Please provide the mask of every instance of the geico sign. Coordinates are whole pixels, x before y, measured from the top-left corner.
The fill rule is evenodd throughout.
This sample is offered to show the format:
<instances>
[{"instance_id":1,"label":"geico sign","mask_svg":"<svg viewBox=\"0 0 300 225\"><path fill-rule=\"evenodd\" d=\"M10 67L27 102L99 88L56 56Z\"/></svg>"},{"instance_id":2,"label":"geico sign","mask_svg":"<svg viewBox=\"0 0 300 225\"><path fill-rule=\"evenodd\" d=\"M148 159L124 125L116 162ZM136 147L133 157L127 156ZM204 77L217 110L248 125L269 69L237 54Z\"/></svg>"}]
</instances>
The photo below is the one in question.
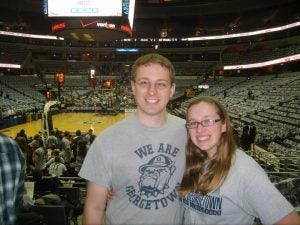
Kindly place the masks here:
<instances>
[{"instance_id":1,"label":"geico sign","mask_svg":"<svg viewBox=\"0 0 300 225\"><path fill-rule=\"evenodd\" d=\"M97 8L71 8L70 10L72 14L95 14L99 12L99 9Z\"/></svg>"}]
</instances>

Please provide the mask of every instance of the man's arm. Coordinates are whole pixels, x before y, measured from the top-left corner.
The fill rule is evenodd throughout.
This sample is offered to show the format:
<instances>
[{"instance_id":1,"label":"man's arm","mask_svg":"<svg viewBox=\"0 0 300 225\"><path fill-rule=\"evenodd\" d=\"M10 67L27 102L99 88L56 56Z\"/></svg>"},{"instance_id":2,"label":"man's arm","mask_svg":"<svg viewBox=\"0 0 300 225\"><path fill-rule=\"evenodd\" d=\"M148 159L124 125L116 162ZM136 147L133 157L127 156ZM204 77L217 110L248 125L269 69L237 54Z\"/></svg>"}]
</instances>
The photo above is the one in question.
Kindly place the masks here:
<instances>
[{"instance_id":1,"label":"man's arm","mask_svg":"<svg viewBox=\"0 0 300 225\"><path fill-rule=\"evenodd\" d=\"M300 217L296 211L293 211L287 215L281 219L281 220L274 224L279 225L300 225Z\"/></svg>"},{"instance_id":2,"label":"man's arm","mask_svg":"<svg viewBox=\"0 0 300 225\"><path fill-rule=\"evenodd\" d=\"M99 225L103 224L103 221L106 204L107 198L107 192L108 192L106 187L100 186L92 182L89 182L88 185L85 203L83 217L83 224L86 225Z\"/></svg>"}]
</instances>

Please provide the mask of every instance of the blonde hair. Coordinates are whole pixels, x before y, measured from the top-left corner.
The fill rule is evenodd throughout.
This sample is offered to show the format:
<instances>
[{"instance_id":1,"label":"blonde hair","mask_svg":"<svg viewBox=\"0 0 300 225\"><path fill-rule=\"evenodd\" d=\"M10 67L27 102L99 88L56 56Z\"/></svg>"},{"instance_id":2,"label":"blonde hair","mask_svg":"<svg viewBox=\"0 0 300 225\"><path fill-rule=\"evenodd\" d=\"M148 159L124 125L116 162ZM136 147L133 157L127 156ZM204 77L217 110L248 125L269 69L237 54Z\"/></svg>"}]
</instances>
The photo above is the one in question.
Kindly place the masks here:
<instances>
[{"instance_id":1,"label":"blonde hair","mask_svg":"<svg viewBox=\"0 0 300 225\"><path fill-rule=\"evenodd\" d=\"M218 114L222 120L222 122L226 124L226 131L222 133L220 143L219 143L217 152L213 158L209 158L206 152L201 150L192 142L189 136L186 146L186 167L181 185L178 190L181 195L185 195L192 191L204 195L214 190L222 184L227 176L229 172L231 165L231 160L233 156L236 149L236 145L233 136L232 129L230 125L230 119L228 114L226 110L222 104L215 99L207 96L203 96L195 100L189 104L187 111L193 106L201 102L205 102L213 105L216 109Z\"/></svg>"},{"instance_id":2,"label":"blonde hair","mask_svg":"<svg viewBox=\"0 0 300 225\"><path fill-rule=\"evenodd\" d=\"M131 80L134 81L135 81L136 76L136 72L139 67L142 66L154 64L158 64L165 68L169 70L171 81L171 83L175 83L175 70L173 65L170 61L170 60L163 56L159 54L153 53L149 54L147 54L140 57L136 60L132 66L131 71Z\"/></svg>"}]
</instances>

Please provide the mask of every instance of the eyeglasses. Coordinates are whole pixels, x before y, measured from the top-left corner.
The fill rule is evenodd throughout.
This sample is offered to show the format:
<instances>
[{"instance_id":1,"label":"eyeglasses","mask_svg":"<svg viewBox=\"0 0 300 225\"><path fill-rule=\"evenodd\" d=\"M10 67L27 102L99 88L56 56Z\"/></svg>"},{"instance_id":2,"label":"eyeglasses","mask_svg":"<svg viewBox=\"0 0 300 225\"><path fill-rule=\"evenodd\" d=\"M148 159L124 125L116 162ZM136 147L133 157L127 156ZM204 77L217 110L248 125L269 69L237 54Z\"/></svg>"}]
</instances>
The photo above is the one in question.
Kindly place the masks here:
<instances>
[{"instance_id":1,"label":"eyeglasses","mask_svg":"<svg viewBox=\"0 0 300 225\"><path fill-rule=\"evenodd\" d=\"M200 123L203 127L207 127L212 126L217 122L221 121L223 119L207 119L200 121L201 122L195 121L188 122L185 124L186 128L191 129L198 128L198 127Z\"/></svg>"}]
</instances>

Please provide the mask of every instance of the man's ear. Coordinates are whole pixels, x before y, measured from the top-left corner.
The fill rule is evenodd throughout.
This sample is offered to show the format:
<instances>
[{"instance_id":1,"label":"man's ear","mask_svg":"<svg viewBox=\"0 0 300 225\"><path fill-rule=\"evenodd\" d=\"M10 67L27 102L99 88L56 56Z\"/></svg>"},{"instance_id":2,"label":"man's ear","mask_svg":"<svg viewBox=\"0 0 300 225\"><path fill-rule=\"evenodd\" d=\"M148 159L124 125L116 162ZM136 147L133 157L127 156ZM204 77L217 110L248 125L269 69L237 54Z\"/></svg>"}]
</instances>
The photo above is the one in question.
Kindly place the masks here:
<instances>
[{"instance_id":1,"label":"man's ear","mask_svg":"<svg viewBox=\"0 0 300 225\"><path fill-rule=\"evenodd\" d=\"M131 81L130 84L131 82L131 87L133 95L135 96L135 83L132 79Z\"/></svg>"},{"instance_id":2,"label":"man's ear","mask_svg":"<svg viewBox=\"0 0 300 225\"><path fill-rule=\"evenodd\" d=\"M172 98L175 93L176 89L176 85L174 82L171 87L170 98Z\"/></svg>"}]
</instances>

